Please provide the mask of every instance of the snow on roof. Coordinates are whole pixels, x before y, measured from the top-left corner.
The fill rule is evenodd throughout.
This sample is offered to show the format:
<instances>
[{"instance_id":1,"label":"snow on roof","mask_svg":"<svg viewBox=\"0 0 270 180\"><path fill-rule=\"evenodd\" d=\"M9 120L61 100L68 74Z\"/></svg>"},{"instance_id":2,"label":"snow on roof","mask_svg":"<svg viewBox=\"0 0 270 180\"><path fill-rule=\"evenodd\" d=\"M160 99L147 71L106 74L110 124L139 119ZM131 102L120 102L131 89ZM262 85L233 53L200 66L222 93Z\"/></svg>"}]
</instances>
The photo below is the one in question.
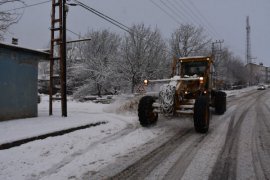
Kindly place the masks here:
<instances>
[{"instance_id":1,"label":"snow on roof","mask_svg":"<svg viewBox=\"0 0 270 180\"><path fill-rule=\"evenodd\" d=\"M44 56L46 56L46 59L50 59L49 58L50 53L39 50L33 49L28 48L19 46L17 45L10 44L2 42L0 42L0 48L6 48L13 49L17 49L28 52L38 54Z\"/></svg>"},{"instance_id":2,"label":"snow on roof","mask_svg":"<svg viewBox=\"0 0 270 180\"><path fill-rule=\"evenodd\" d=\"M189 59L202 58L207 58L209 56L191 56L189 57L181 57L178 59Z\"/></svg>"}]
</instances>

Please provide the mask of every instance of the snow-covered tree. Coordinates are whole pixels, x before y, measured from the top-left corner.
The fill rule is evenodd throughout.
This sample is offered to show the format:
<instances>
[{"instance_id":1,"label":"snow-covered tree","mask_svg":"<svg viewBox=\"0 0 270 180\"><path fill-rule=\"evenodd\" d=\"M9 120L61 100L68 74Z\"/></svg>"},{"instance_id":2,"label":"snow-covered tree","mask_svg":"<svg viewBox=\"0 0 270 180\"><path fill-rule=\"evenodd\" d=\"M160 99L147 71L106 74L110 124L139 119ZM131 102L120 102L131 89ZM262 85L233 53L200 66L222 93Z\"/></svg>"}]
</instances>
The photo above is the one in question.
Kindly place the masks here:
<instances>
[{"instance_id":1,"label":"snow-covered tree","mask_svg":"<svg viewBox=\"0 0 270 180\"><path fill-rule=\"evenodd\" d=\"M113 86L113 78L116 72L115 62L118 57L119 52L119 48L121 40L118 35L107 30L103 30L101 31L91 31L86 34L85 38L91 38L91 41L85 42L80 48L76 54L78 54L77 60L74 60L72 67L71 66L70 71L73 75L73 80L77 81L78 86L74 96L78 97L83 96L91 94L98 94L100 97L102 92L109 92Z\"/></svg>"},{"instance_id":2,"label":"snow-covered tree","mask_svg":"<svg viewBox=\"0 0 270 180\"><path fill-rule=\"evenodd\" d=\"M185 57L195 55L205 55L205 51L207 54L207 48L209 48L210 42L211 41L204 33L204 32L203 28L198 28L192 25L188 24L181 24L179 28L174 31L171 36L170 43L171 48L172 50L172 54L177 57Z\"/></svg>"},{"instance_id":3,"label":"snow-covered tree","mask_svg":"<svg viewBox=\"0 0 270 180\"><path fill-rule=\"evenodd\" d=\"M0 10L0 40L2 40L4 35L7 31L10 26L18 22L22 14L15 11L6 11L2 9L3 7L4 6L8 5L6 6L14 7L14 4L19 3L24 4L24 1L22 0L0 0L0 6L2 10Z\"/></svg>"},{"instance_id":4,"label":"snow-covered tree","mask_svg":"<svg viewBox=\"0 0 270 180\"><path fill-rule=\"evenodd\" d=\"M85 46L85 42L79 42L77 43L71 43L67 44L67 57L66 55L67 61L67 84L67 93L69 94L73 94L76 90L79 87L83 85L83 80L79 79L81 78L79 75L80 67L82 67L82 59L81 61L82 53L82 47Z\"/></svg>"},{"instance_id":5,"label":"snow-covered tree","mask_svg":"<svg viewBox=\"0 0 270 180\"><path fill-rule=\"evenodd\" d=\"M121 53L121 58L118 62L118 69L119 75L122 79L124 84L128 84L133 94L135 86L143 82L143 79L151 79L162 78L166 71L169 75L168 68L166 61L166 45L160 34L159 30L157 28L153 30L149 27L145 27L143 24L135 25L131 28L133 31L125 36L122 44Z\"/></svg>"}]
</instances>

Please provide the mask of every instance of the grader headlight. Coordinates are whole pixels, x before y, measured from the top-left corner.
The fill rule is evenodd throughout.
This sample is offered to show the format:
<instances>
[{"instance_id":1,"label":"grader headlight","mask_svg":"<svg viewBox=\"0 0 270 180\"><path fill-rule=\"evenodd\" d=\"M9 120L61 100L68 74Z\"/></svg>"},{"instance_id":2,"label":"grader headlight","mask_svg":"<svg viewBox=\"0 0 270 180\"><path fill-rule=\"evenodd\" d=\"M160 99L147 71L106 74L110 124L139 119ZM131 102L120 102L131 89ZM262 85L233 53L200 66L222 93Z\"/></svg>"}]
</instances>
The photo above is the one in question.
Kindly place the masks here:
<instances>
[{"instance_id":1,"label":"grader headlight","mask_svg":"<svg viewBox=\"0 0 270 180\"><path fill-rule=\"evenodd\" d=\"M203 77L199 77L200 82L202 85L204 78Z\"/></svg>"},{"instance_id":2,"label":"grader headlight","mask_svg":"<svg viewBox=\"0 0 270 180\"><path fill-rule=\"evenodd\" d=\"M149 80L145 80L143 81L145 86L147 86L149 84Z\"/></svg>"}]
</instances>

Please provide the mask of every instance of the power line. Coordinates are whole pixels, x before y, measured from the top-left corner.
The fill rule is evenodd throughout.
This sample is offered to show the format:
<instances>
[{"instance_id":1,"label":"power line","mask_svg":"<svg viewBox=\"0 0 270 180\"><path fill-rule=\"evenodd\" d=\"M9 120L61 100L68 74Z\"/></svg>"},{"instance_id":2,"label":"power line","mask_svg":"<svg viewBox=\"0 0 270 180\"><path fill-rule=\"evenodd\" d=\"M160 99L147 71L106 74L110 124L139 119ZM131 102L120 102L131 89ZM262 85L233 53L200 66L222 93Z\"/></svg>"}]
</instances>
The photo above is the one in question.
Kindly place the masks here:
<instances>
[{"instance_id":1,"label":"power line","mask_svg":"<svg viewBox=\"0 0 270 180\"><path fill-rule=\"evenodd\" d=\"M206 33L210 36L215 36L211 30L197 19L192 12L188 11L184 8L175 0L175 1L179 7L178 9L177 6L175 6L172 2L168 1L167 1L172 7L176 9L176 13L179 13L177 14L181 13L182 15L183 16L187 18L185 19L190 19L188 20L195 22L195 24L198 24L205 29Z\"/></svg>"},{"instance_id":2,"label":"power line","mask_svg":"<svg viewBox=\"0 0 270 180\"><path fill-rule=\"evenodd\" d=\"M73 31L69 29L65 29L68 31L73 34L78 36L80 39L81 35L77 33L76 33Z\"/></svg>"},{"instance_id":3,"label":"power line","mask_svg":"<svg viewBox=\"0 0 270 180\"><path fill-rule=\"evenodd\" d=\"M175 21L180 24L178 20L175 19L175 17L168 13L167 10L166 10L162 7L157 4L158 3L153 2L153 0L150 0L152 3L169 16ZM205 27L207 27L207 29L205 29L208 35L209 34L211 36L219 36L221 37L219 33L216 33L218 32L214 30L216 29L210 30L209 30L211 24L208 21L207 21L210 25ZM193 12L194 16L195 17L197 18L201 16L196 15L192 9L186 4L184 5L187 6L189 10ZM201 21L200 19L200 23L201 23L205 24ZM202 16L204 16L201 13L199 14ZM198 12L199 12L197 8L196 7L197 11ZM180 5L179 2L178 5ZM167 4L166 7L168 6ZM173 8L168 8L171 9ZM189 14L188 12L187 14ZM210 33L211 31L211 35ZM175 13L175 10L174 11Z\"/></svg>"},{"instance_id":4,"label":"power line","mask_svg":"<svg viewBox=\"0 0 270 180\"><path fill-rule=\"evenodd\" d=\"M98 11L93 8L92 8L89 6L77 0L75 0L73 1L79 4L77 5L79 5L85 9L100 17L105 20L116 26L125 31L129 33L131 33L131 29L118 21Z\"/></svg>"},{"instance_id":5,"label":"power line","mask_svg":"<svg viewBox=\"0 0 270 180\"><path fill-rule=\"evenodd\" d=\"M169 6L162 0L160 0L161 3L171 11L172 11L174 15L178 15L177 14L181 16L179 17L184 16L185 16L186 20L187 19L189 18L184 15L184 13L183 15L181 11L175 11L174 9ZM169 2L168 0L167 2ZM179 24L181 24L180 22ZM181 15L180 13L181 12ZM180 19L181 19L181 18L180 17Z\"/></svg>"},{"instance_id":6,"label":"power line","mask_svg":"<svg viewBox=\"0 0 270 180\"><path fill-rule=\"evenodd\" d=\"M166 14L174 20L177 24L181 24L181 22L179 21L173 16L165 10L155 2L152 0L149 1L153 4Z\"/></svg>"},{"instance_id":7,"label":"power line","mask_svg":"<svg viewBox=\"0 0 270 180\"><path fill-rule=\"evenodd\" d=\"M167 2L174 8L176 9L176 13L180 13L179 14L181 13L182 16L187 17L185 18L190 20L188 21L192 21L188 18L191 18L185 15L189 13L184 10L186 9L183 9L182 8L179 4L179 6L181 9L179 9L171 2L168 0ZM194 21L194 19L191 20ZM176 2L178 3L177 0Z\"/></svg>"},{"instance_id":8,"label":"power line","mask_svg":"<svg viewBox=\"0 0 270 180\"><path fill-rule=\"evenodd\" d=\"M204 16L200 11L195 5L192 1L188 0L188 3L192 5L190 6L193 6L193 8L189 8L195 15L196 13L195 14L193 10L194 8L199 15L197 17L206 22L206 24L210 27L212 28L216 35L217 35L221 37L220 35L216 30L207 19L207 18L204 17ZM184 1L185 0L180 0L184 3L185 5Z\"/></svg>"},{"instance_id":9,"label":"power line","mask_svg":"<svg viewBox=\"0 0 270 180\"><path fill-rule=\"evenodd\" d=\"M212 25L208 20L206 17L205 19L205 17L197 7L191 0L187 0L187 2L194 8L190 8L186 3L187 8L191 11L199 18L205 22L207 22L205 23L209 26L207 27L211 27L211 28L216 35L220 37L222 37L222 36ZM229 44L229 47L230 45L233 49L237 49L236 50L241 52L241 54L244 54L242 48L241 50L237 48L232 44L234 43ZM182 4L185 4L185 1L184 0L180 0L184 3ZM192 10L196 10L194 11L197 12L197 16L195 12ZM225 43L227 44L226 41ZM227 40L228 42L228 39Z\"/></svg>"},{"instance_id":10,"label":"power line","mask_svg":"<svg viewBox=\"0 0 270 180\"><path fill-rule=\"evenodd\" d=\"M185 18L190 20L185 14L185 13L184 13L173 5L170 1L165 1L167 2L169 2L172 7L171 7L164 2L164 1L160 0L160 1L163 5L164 6L168 9L173 12L173 15L171 14L166 10L162 7L152 0L149 1L156 6L170 17L179 25L181 25L181 23L177 18L176 20L175 15L181 16L179 17L184 16ZM207 29L209 28L205 28L206 31L209 36L213 36L213 34ZM195 22L197 20L191 19ZM186 12L185 10L186 13L187 15L188 13ZM192 22L191 24L193 24ZM176 9L173 9L174 8Z\"/></svg>"},{"instance_id":11,"label":"power line","mask_svg":"<svg viewBox=\"0 0 270 180\"><path fill-rule=\"evenodd\" d=\"M85 9L91 12L105 20L109 22L123 30L129 33L129 34L133 34L133 30L127 26L116 20L115 20L112 18L91 7L77 0L72 0L78 4L68 4L71 5L79 5ZM171 49L166 46L165 47L167 53L172 55L173 56L175 55L172 53L172 49ZM137 36L147 41L143 35L137 32ZM157 47L159 46L155 45L153 45ZM155 4L152 0L151 1Z\"/></svg>"},{"instance_id":12,"label":"power line","mask_svg":"<svg viewBox=\"0 0 270 180\"><path fill-rule=\"evenodd\" d=\"M169 3L172 8L169 8L172 10L173 7L176 11L173 12L176 12L174 13L179 15L181 13L180 17L181 16L183 16L191 22L191 24L197 24L204 29L207 34L212 37L216 36L211 29L210 30L208 26L205 26L205 24L199 20L190 8L183 2L183 5L181 4L176 0L174 0L175 3L172 2L168 0L167 3Z\"/></svg>"},{"instance_id":13,"label":"power line","mask_svg":"<svg viewBox=\"0 0 270 180\"><path fill-rule=\"evenodd\" d=\"M209 36L211 36L215 37L217 35L208 27L210 26L205 25L198 17L193 11L192 8L191 8L186 4L185 3L183 0L181 5L177 0L174 0L174 1L178 6L178 7L191 17L194 21L195 22L206 30L207 34L209 34ZM169 0L168 2L170 2Z\"/></svg>"},{"instance_id":14,"label":"power line","mask_svg":"<svg viewBox=\"0 0 270 180\"><path fill-rule=\"evenodd\" d=\"M33 4L27 5L20 7L8 10L7 10L3 12L8 12L16 10L23 9L36 6L41 5L52 1L50 0L46 0L48 1L45 1Z\"/></svg>"}]
</instances>

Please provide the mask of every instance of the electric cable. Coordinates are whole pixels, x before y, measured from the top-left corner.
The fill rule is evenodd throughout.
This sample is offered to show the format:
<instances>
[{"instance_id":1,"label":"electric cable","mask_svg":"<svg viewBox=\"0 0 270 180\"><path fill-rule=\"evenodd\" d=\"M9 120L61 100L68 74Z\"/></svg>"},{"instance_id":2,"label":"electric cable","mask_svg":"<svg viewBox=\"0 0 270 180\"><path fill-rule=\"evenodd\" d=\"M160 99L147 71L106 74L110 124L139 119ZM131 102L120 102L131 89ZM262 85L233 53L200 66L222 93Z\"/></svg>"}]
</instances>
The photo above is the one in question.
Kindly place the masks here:
<instances>
[{"instance_id":1,"label":"electric cable","mask_svg":"<svg viewBox=\"0 0 270 180\"><path fill-rule=\"evenodd\" d=\"M129 33L131 33L131 29L118 21L106 15L105 14L98 11L93 8L92 8L89 6L77 0L75 0L73 1L79 4L77 5L79 5L85 9L100 17L105 20L116 26Z\"/></svg>"},{"instance_id":2,"label":"electric cable","mask_svg":"<svg viewBox=\"0 0 270 180\"><path fill-rule=\"evenodd\" d=\"M170 3L172 7L175 7L173 8L180 10L176 12L183 12L181 11L185 12L182 14L187 14L193 21L194 22L200 26L206 31L209 36L218 37L217 33L214 33L216 32L212 30L209 26L204 24L193 11L189 6L184 3L184 1L182 1L184 7L182 7L180 3L176 0L173 1L177 4L173 5L174 4L170 1L167 2ZM178 6L179 8L176 7Z\"/></svg>"},{"instance_id":3,"label":"electric cable","mask_svg":"<svg viewBox=\"0 0 270 180\"><path fill-rule=\"evenodd\" d=\"M129 34L133 34L132 31L132 29L116 20L115 20L112 18L89 6L77 0L72 0L77 3L79 4L77 5L79 5L85 9L91 12L105 20L111 23L121 29L129 33ZM168 49L167 45L165 48L166 50L167 48L168 53L172 55L173 57L173 54L171 53L172 49ZM138 36L145 40L146 40L141 34L137 33Z\"/></svg>"},{"instance_id":4,"label":"electric cable","mask_svg":"<svg viewBox=\"0 0 270 180\"><path fill-rule=\"evenodd\" d=\"M186 6L195 16L204 21L205 21L208 26L211 27L211 30L212 28L214 33L215 31L215 34L221 37L222 37L216 30L209 21L205 17L195 5L192 1L188 0L188 3L192 5L191 6L194 8L190 8L187 4L186 5L184 0L183 0L181 0ZM195 12L197 12L198 14L197 16ZM195 9L195 11L194 13L193 9Z\"/></svg>"},{"instance_id":5,"label":"electric cable","mask_svg":"<svg viewBox=\"0 0 270 180\"><path fill-rule=\"evenodd\" d=\"M52 1L50 0L46 0L48 1L45 1L33 4L27 5L20 7L8 10L2 12L8 12L16 10L23 9L35 6L41 5Z\"/></svg>"},{"instance_id":6,"label":"electric cable","mask_svg":"<svg viewBox=\"0 0 270 180\"><path fill-rule=\"evenodd\" d=\"M73 31L69 29L65 29L68 31L73 34L78 36L80 39L81 35L77 33L76 33Z\"/></svg>"},{"instance_id":7,"label":"electric cable","mask_svg":"<svg viewBox=\"0 0 270 180\"><path fill-rule=\"evenodd\" d=\"M173 16L165 10L155 2L152 0L149 1L153 4L166 14L174 20L177 24L181 24L181 22L179 21Z\"/></svg>"}]
</instances>

